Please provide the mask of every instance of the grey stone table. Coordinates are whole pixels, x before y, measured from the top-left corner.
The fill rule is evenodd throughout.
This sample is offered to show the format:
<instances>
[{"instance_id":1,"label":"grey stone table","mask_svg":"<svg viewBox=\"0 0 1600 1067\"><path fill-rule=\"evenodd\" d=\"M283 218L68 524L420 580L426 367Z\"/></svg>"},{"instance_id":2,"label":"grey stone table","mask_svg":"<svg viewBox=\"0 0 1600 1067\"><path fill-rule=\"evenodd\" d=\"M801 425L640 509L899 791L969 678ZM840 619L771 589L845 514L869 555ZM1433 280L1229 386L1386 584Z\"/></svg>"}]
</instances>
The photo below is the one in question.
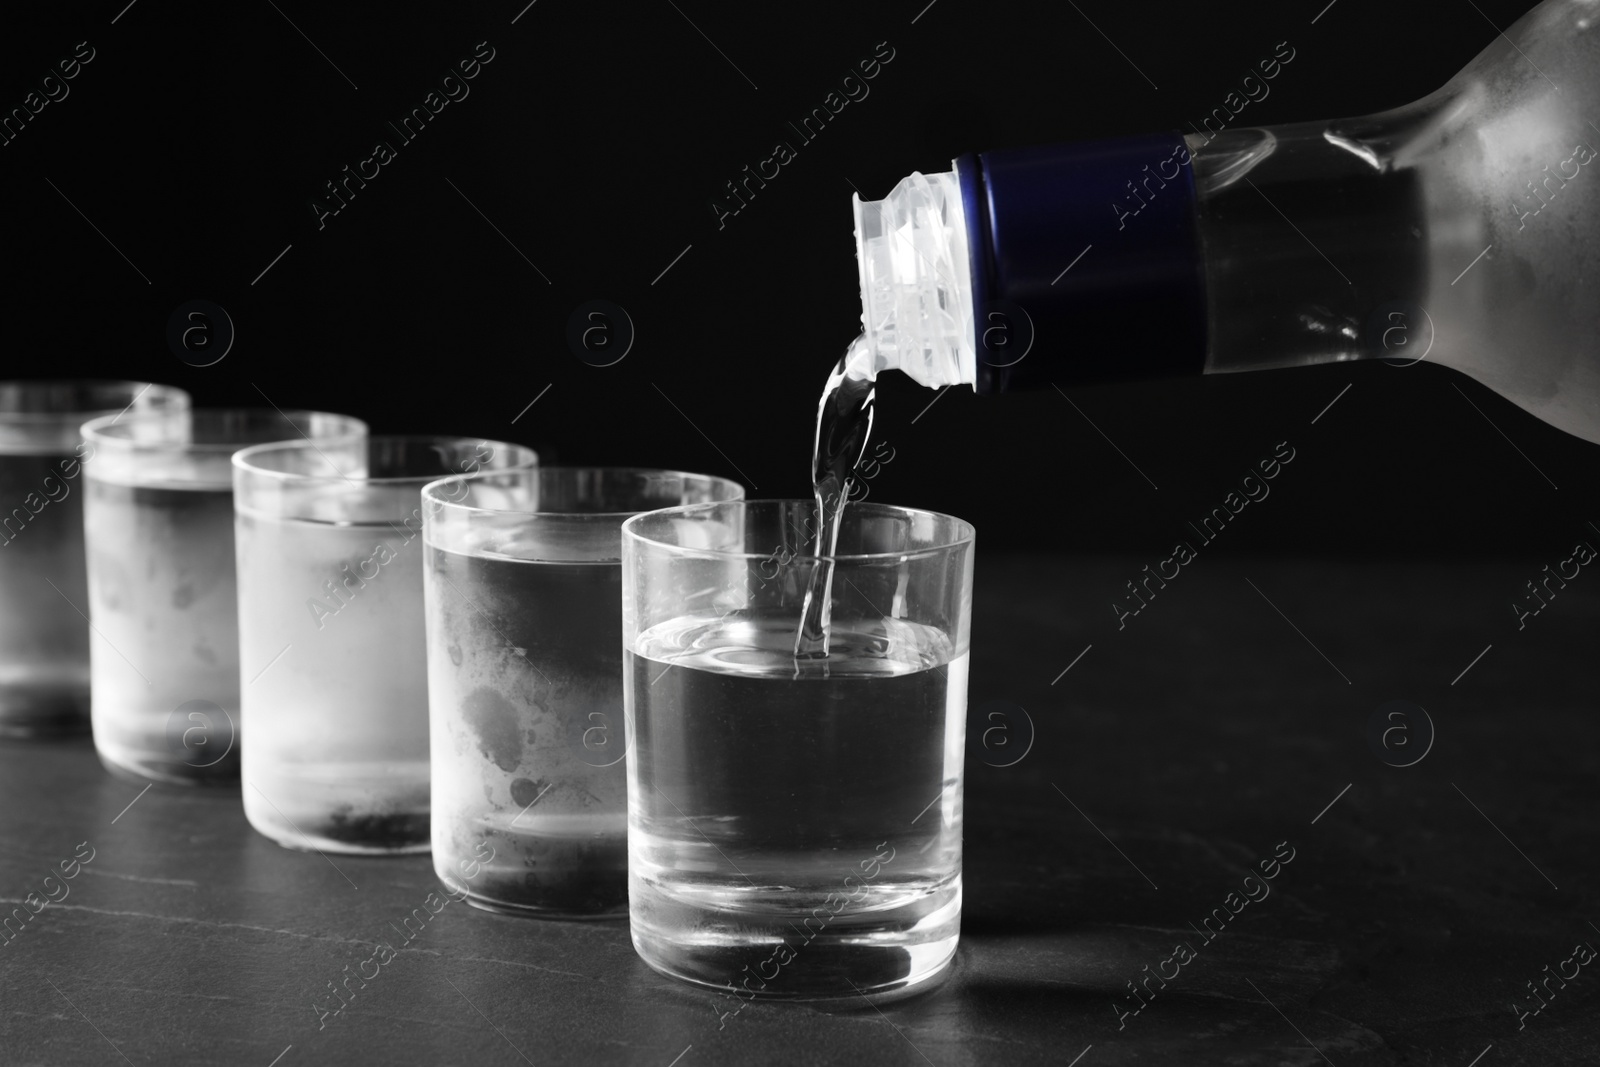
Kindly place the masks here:
<instances>
[{"instance_id":1,"label":"grey stone table","mask_svg":"<svg viewBox=\"0 0 1600 1067\"><path fill-rule=\"evenodd\" d=\"M966 783L966 898L962 946L950 978L928 995L888 1005L752 1005L727 1019L719 997L657 976L634 956L625 923L537 923L446 905L339 1015L320 1019L313 1005L437 888L427 858L329 860L280 848L248 829L237 797L140 788L103 773L87 741L0 745L0 897L17 908L63 860L93 856L0 950L0 1063L9 1064L635 1064L656 1067L759 1063L982 1064L1438 1064L1456 1067L1600 1062L1600 965L1584 966L1579 944L1600 945L1600 721L1596 718L1600 579L1579 577L1521 627L1509 604L1533 573L1525 562L1353 562L1211 557L1192 564L1121 623L1111 604L1150 559L1063 560L979 555Z\"/></svg>"}]
</instances>

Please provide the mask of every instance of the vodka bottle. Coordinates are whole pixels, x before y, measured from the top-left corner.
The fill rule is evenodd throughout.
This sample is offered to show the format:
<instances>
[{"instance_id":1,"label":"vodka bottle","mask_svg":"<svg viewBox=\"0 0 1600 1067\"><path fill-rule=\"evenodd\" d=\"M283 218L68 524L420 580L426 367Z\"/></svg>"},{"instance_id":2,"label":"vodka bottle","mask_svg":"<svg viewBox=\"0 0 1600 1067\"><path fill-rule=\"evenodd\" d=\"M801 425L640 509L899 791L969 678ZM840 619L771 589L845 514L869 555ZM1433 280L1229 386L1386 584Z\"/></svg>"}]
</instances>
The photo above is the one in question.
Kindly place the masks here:
<instances>
[{"instance_id":1,"label":"vodka bottle","mask_svg":"<svg viewBox=\"0 0 1600 1067\"><path fill-rule=\"evenodd\" d=\"M947 173L908 176L882 201L854 203L864 315L862 375L898 368L926 386L968 385L983 393L1040 385L1284 367L1369 358L1408 363L1425 358L1464 372L1553 426L1600 444L1600 126L1600 0L1545 0L1506 31L1443 88L1408 106L1356 119L1228 129L1220 119L1193 131L962 156ZM1276 77L1277 63L1262 63L1261 78Z\"/></svg>"}]
</instances>

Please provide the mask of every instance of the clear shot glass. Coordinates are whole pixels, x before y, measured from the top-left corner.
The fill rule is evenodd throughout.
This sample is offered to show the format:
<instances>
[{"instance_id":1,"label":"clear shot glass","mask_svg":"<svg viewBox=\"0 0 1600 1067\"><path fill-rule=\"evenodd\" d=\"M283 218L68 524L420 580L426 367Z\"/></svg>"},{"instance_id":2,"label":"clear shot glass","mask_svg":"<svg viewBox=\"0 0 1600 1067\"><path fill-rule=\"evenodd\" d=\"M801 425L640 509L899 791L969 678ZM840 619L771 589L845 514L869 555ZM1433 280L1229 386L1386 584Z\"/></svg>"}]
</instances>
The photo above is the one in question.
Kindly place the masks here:
<instances>
[{"instance_id":1,"label":"clear shot glass","mask_svg":"<svg viewBox=\"0 0 1600 1067\"><path fill-rule=\"evenodd\" d=\"M90 687L88 607L83 532L82 464L89 451L80 434L81 424L92 418L187 410L189 394L170 386L128 381L67 380L0 382L0 737L21 737L88 732Z\"/></svg>"},{"instance_id":2,"label":"clear shot glass","mask_svg":"<svg viewBox=\"0 0 1600 1067\"><path fill-rule=\"evenodd\" d=\"M85 541L88 570L93 732L99 758L113 772L174 785L238 783L240 670L234 548L232 453L260 441L312 438L325 450L349 449L366 435L365 423L351 417L320 412L270 409L197 409L186 413L98 418L83 425L83 434L94 453L85 466Z\"/></svg>"},{"instance_id":3,"label":"clear shot glass","mask_svg":"<svg viewBox=\"0 0 1600 1067\"><path fill-rule=\"evenodd\" d=\"M543 468L536 475L490 475L437 482L425 491L429 673L433 770L433 851L436 873L478 907L501 912L568 918L619 916L627 910L627 807L623 716L621 527L640 511L688 503L740 499L743 487L724 478L670 471L617 468ZM469 884L459 875L475 862L479 871Z\"/></svg>"},{"instance_id":4,"label":"clear shot glass","mask_svg":"<svg viewBox=\"0 0 1600 1067\"><path fill-rule=\"evenodd\" d=\"M865 996L887 999L923 988L945 970L957 947L961 904L962 780L974 530L954 517L873 503L846 506L835 557L814 559L813 503L765 500L663 510L638 516L623 526L623 588L628 756L630 920L634 948L657 971L723 992L730 1012L754 997L805 999ZM832 567L828 655L797 661L793 648L813 570Z\"/></svg>"},{"instance_id":5,"label":"clear shot glass","mask_svg":"<svg viewBox=\"0 0 1600 1067\"><path fill-rule=\"evenodd\" d=\"M355 854L423 853L429 849L429 716L423 597L422 489L442 475L536 468L537 455L521 445L472 438L374 436L352 456L335 454L302 440L251 447L234 456L243 747L242 790L245 812L253 828L286 847Z\"/></svg>"}]
</instances>

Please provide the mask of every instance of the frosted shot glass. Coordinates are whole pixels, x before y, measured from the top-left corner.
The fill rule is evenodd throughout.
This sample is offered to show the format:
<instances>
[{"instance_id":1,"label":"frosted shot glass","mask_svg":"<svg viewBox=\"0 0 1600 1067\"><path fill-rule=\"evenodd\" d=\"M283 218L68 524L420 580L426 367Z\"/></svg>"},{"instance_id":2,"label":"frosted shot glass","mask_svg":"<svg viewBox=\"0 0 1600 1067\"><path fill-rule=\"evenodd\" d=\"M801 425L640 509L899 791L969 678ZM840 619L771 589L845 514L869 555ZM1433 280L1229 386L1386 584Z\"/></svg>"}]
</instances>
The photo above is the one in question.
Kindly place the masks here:
<instances>
[{"instance_id":1,"label":"frosted shot glass","mask_svg":"<svg viewBox=\"0 0 1600 1067\"><path fill-rule=\"evenodd\" d=\"M424 853L429 847L428 687L423 604L422 489L443 475L536 467L537 455L525 446L475 438L374 436L353 456L331 455L305 440L255 446L237 453L234 464L242 692L242 792L246 815L254 829L286 847L352 854Z\"/></svg>"},{"instance_id":2,"label":"frosted shot glass","mask_svg":"<svg viewBox=\"0 0 1600 1067\"><path fill-rule=\"evenodd\" d=\"M365 437L365 423L351 417L320 412L222 408L91 420L82 429L94 452L85 465L85 525L91 640L92 723L97 754L112 772L169 784L235 786L238 778L240 672L234 553L232 453L250 444L287 438L314 438L325 451L348 448Z\"/></svg>"},{"instance_id":3,"label":"frosted shot glass","mask_svg":"<svg viewBox=\"0 0 1600 1067\"><path fill-rule=\"evenodd\" d=\"M90 453L79 429L90 418L188 409L189 394L173 387L130 380L0 381L0 738L88 732L90 687L89 630L83 614L88 608L83 533L82 461Z\"/></svg>"},{"instance_id":4,"label":"frosted shot glass","mask_svg":"<svg viewBox=\"0 0 1600 1067\"><path fill-rule=\"evenodd\" d=\"M764 499L663 510L635 517L623 526L623 630L628 758L630 917L634 948L657 971L722 991L732 1012L750 998L900 997L927 986L947 968L957 947L961 905L962 780L974 530L951 516L858 501L845 507L835 557L813 558L813 503ZM793 649L812 572L832 566L828 655L797 661Z\"/></svg>"},{"instance_id":5,"label":"frosted shot glass","mask_svg":"<svg viewBox=\"0 0 1600 1067\"><path fill-rule=\"evenodd\" d=\"M623 707L620 529L632 514L663 506L741 498L742 487L727 479L681 472L619 468L542 468L536 476L490 475L436 482L424 492L429 670L433 772L433 851L436 873L480 909L545 917L582 918L622 915L627 909L626 782ZM468 883L460 876L477 861L479 873Z\"/></svg>"}]
</instances>

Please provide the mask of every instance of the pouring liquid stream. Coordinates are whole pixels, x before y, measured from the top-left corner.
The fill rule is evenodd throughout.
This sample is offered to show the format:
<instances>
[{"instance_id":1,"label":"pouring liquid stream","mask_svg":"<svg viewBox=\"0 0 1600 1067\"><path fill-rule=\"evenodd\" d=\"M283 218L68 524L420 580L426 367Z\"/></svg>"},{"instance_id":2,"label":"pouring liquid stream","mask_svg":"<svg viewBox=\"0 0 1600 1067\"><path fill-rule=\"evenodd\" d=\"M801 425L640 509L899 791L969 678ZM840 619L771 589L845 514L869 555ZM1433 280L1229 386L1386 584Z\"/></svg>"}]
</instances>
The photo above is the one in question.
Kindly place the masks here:
<instances>
[{"instance_id":1,"label":"pouring liquid stream","mask_svg":"<svg viewBox=\"0 0 1600 1067\"><path fill-rule=\"evenodd\" d=\"M813 480L817 530L811 552L817 561L811 572L793 652L798 668L801 661L825 659L828 654L834 559L837 547L841 517L849 496L852 473L865 452L872 426L875 396L875 368L863 338L856 339L831 373L819 405L813 455Z\"/></svg>"}]
</instances>

